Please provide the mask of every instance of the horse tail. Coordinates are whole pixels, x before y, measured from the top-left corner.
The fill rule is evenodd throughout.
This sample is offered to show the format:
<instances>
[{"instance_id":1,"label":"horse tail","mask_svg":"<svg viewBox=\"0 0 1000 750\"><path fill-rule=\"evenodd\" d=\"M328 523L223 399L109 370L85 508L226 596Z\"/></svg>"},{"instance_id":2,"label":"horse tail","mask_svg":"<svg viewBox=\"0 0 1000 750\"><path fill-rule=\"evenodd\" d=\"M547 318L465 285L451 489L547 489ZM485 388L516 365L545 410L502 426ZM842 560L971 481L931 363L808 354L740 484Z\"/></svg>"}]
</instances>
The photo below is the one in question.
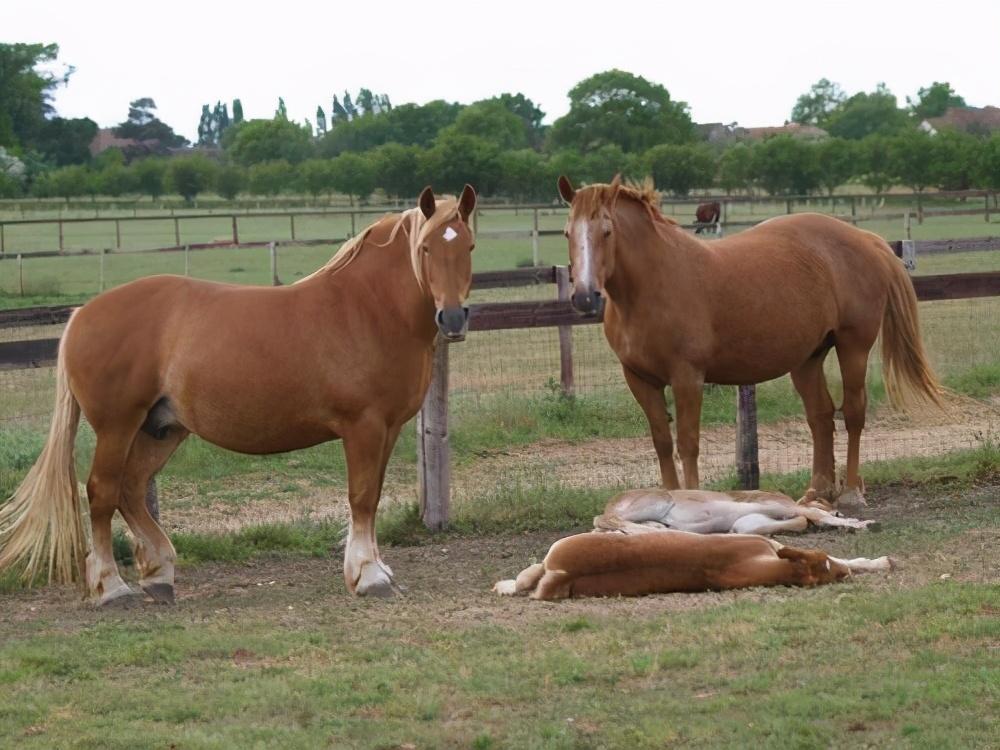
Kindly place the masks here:
<instances>
[{"instance_id":1,"label":"horse tail","mask_svg":"<svg viewBox=\"0 0 1000 750\"><path fill-rule=\"evenodd\" d=\"M883 378L890 402L896 409L907 410L911 407L929 403L944 409L941 397L943 389L930 365L921 339L916 295L911 282L902 264L892 260L887 303L883 316L882 341Z\"/></svg>"},{"instance_id":2,"label":"horse tail","mask_svg":"<svg viewBox=\"0 0 1000 750\"><path fill-rule=\"evenodd\" d=\"M67 582L83 579L86 550L86 543L75 467L74 444L80 417L80 407L69 386L63 347L69 329L68 325L59 348L56 371L56 399L48 437L38 458L24 479L0 510L0 571L12 568L22 569L22 578L30 584L44 569L49 582Z\"/></svg>"}]
</instances>

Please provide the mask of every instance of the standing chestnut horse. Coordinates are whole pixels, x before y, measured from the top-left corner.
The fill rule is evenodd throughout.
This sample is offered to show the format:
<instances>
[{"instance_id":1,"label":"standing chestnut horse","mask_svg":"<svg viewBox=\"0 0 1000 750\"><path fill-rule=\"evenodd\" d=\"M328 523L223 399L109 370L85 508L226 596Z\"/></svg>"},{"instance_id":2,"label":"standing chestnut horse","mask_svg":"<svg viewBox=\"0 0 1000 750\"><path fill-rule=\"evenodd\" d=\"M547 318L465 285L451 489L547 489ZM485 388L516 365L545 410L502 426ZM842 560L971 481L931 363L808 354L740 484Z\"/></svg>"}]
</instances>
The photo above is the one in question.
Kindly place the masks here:
<instances>
[{"instance_id":1,"label":"standing chestnut horse","mask_svg":"<svg viewBox=\"0 0 1000 750\"><path fill-rule=\"evenodd\" d=\"M939 404L939 386L925 356L920 337L915 293L902 265L882 238L825 215L802 214L772 219L742 233L709 244L695 238L660 213L658 196L648 183L640 187L622 186L618 177L609 185L594 185L575 191L566 177L559 178L559 193L572 206L566 227L574 284L571 304L583 315L597 315L604 304L604 331L623 366L626 382L647 417L666 489L679 489L669 420L664 401L664 386L671 385L677 409L677 440L686 488L698 488L699 428L703 383L752 384L789 374L802 399L813 439L812 487L828 497L834 493L833 404L825 381L823 362L830 348L836 348L843 381L843 413L849 437L844 501L863 502L858 471L860 435L865 423L867 359L881 328L884 378L888 396L897 407L921 400Z\"/></svg>"},{"instance_id":2,"label":"standing chestnut horse","mask_svg":"<svg viewBox=\"0 0 1000 750\"><path fill-rule=\"evenodd\" d=\"M468 184L459 199L436 200L429 187L422 192L417 208L381 219L348 243L322 268L289 287L246 287L165 275L142 279L104 293L75 312L65 330L58 355L55 411L47 443L33 468L0 513L0 569L24 562L28 578L46 569L50 580L70 581L82 566L90 594L102 605L136 593L120 577L112 554L111 519L119 509L134 534L141 589L158 601L173 601L175 552L167 536L146 509L147 485L190 432L222 447L243 453L272 454L342 438L347 464L351 521L343 568L348 589L357 594L389 595L395 590L391 571L381 560L375 537L374 520L388 459L402 426L419 410L428 386L436 338L463 339L468 315L462 305L470 289L473 236L468 223L477 198ZM72 445L81 410L96 433L96 449L87 486L93 546L82 565L86 545L80 516Z\"/></svg>"}]
</instances>

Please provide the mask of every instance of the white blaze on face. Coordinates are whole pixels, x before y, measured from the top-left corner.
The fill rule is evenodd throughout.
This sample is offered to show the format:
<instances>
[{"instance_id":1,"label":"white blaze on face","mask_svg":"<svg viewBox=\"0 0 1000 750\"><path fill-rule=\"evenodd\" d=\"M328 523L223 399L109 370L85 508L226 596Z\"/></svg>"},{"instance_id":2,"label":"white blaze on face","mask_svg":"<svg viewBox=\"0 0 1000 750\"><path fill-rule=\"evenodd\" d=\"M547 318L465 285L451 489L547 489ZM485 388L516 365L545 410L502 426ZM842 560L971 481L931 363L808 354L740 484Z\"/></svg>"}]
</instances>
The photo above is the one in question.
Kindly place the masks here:
<instances>
[{"instance_id":1,"label":"white blaze on face","mask_svg":"<svg viewBox=\"0 0 1000 750\"><path fill-rule=\"evenodd\" d=\"M448 226L445 231L443 235L443 239L448 242L452 241L458 234L452 227Z\"/></svg>"},{"instance_id":2,"label":"white blaze on face","mask_svg":"<svg viewBox=\"0 0 1000 750\"><path fill-rule=\"evenodd\" d=\"M577 285L586 289L592 289L594 284L593 259L593 249L590 241L589 224L587 220L579 219L574 223L572 231L576 238L580 263L580 269L574 269L574 275Z\"/></svg>"}]
</instances>

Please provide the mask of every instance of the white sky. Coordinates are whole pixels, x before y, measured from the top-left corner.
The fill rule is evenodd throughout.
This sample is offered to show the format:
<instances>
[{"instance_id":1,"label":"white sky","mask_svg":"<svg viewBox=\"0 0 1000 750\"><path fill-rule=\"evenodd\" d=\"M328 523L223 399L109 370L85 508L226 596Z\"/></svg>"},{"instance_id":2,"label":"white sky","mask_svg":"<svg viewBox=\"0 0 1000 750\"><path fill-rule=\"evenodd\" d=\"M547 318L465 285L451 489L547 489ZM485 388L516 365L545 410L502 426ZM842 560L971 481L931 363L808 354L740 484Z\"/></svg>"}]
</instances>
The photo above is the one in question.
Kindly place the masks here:
<instances>
[{"instance_id":1,"label":"white sky","mask_svg":"<svg viewBox=\"0 0 1000 750\"><path fill-rule=\"evenodd\" d=\"M971 105L1000 104L1000 1L968 0L951 7L932 2L688 0L683 3L612 0L600 2L443 2L383 0L313 3L294 0L262 4L180 0L162 3L62 0L0 0L0 41L58 42L61 61L77 67L68 87L60 89L54 104L61 116L89 116L104 127L126 119L128 101L145 95L155 99L161 118L189 138L194 138L202 104L241 97L246 117L271 117L280 94L293 118L313 120L319 103L329 112L332 95L365 86L399 104L440 98L466 103L507 91L521 91L541 106L550 122L568 109L567 92L578 80L616 66L665 85L675 99L688 102L695 122L737 121L746 126L782 124L798 96L820 77L829 77L851 94L885 81L901 103L934 80L948 81Z\"/></svg>"}]
</instances>

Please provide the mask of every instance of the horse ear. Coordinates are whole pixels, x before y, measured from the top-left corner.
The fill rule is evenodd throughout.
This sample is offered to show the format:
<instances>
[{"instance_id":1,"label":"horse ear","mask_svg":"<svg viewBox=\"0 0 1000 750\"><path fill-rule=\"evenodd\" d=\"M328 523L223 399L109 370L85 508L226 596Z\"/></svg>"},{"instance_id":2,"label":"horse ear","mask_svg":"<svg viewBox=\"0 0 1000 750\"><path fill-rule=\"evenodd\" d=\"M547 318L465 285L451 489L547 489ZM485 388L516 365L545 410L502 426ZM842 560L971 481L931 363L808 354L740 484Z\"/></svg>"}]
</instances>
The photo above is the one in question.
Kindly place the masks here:
<instances>
[{"instance_id":1,"label":"horse ear","mask_svg":"<svg viewBox=\"0 0 1000 750\"><path fill-rule=\"evenodd\" d=\"M567 203L572 203L575 196L575 191L571 184L569 179L564 175L563 175L558 178L558 191L563 200Z\"/></svg>"},{"instance_id":2,"label":"horse ear","mask_svg":"<svg viewBox=\"0 0 1000 750\"><path fill-rule=\"evenodd\" d=\"M435 197L431 186L427 186L421 193L418 202L419 207L425 218L429 219L434 214L436 207Z\"/></svg>"},{"instance_id":3,"label":"horse ear","mask_svg":"<svg viewBox=\"0 0 1000 750\"><path fill-rule=\"evenodd\" d=\"M477 201L477 196L474 188L467 183L464 187L458 203L458 209L463 221L468 224L470 217L475 209Z\"/></svg>"},{"instance_id":4,"label":"horse ear","mask_svg":"<svg viewBox=\"0 0 1000 750\"><path fill-rule=\"evenodd\" d=\"M617 191L621 186L622 181L621 176L621 172L616 173L610 184L611 190Z\"/></svg>"}]
</instances>

